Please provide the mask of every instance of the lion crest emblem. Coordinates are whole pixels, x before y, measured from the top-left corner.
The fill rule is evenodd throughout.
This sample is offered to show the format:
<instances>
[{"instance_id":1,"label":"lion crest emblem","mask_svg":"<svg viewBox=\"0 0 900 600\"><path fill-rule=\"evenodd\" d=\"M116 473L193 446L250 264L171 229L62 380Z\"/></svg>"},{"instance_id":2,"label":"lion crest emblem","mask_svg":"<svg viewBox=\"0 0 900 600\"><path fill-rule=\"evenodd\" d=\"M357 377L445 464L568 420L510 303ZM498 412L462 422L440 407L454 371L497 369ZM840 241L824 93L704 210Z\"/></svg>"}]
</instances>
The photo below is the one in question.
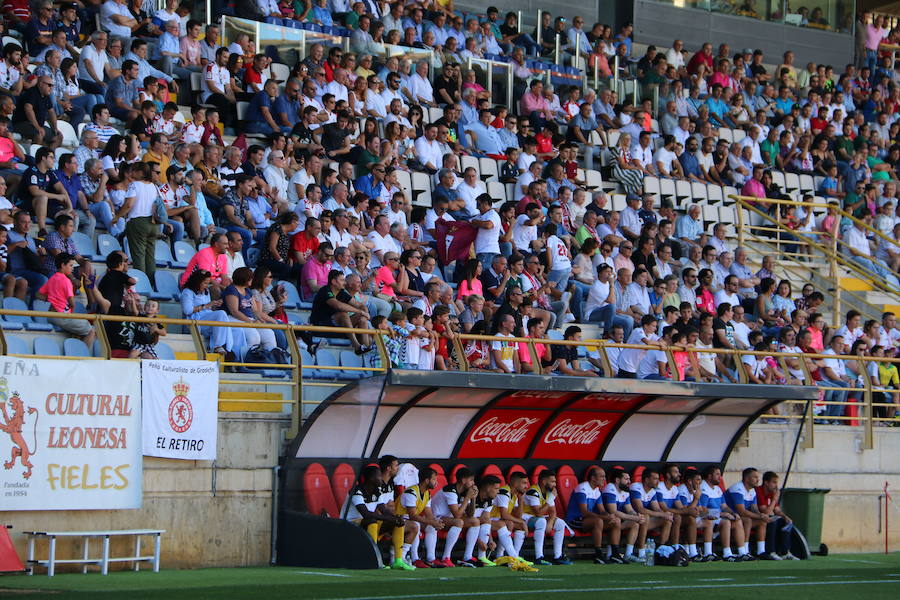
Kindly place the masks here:
<instances>
[{"instance_id":1,"label":"lion crest emblem","mask_svg":"<svg viewBox=\"0 0 900 600\"><path fill-rule=\"evenodd\" d=\"M26 416L35 415L31 427L36 442L37 408L31 407L26 407L18 392L13 392L11 397L8 396L6 379L0 378L0 415L2 415L2 422L0 422L0 431L9 435L12 443L10 459L3 463L4 469L9 470L15 466L17 460L26 469L21 476L25 479L30 479L33 469L33 465L30 460L35 453L29 446L23 433L26 425ZM7 407L11 408L11 414ZM32 447L37 445L33 442Z\"/></svg>"}]
</instances>

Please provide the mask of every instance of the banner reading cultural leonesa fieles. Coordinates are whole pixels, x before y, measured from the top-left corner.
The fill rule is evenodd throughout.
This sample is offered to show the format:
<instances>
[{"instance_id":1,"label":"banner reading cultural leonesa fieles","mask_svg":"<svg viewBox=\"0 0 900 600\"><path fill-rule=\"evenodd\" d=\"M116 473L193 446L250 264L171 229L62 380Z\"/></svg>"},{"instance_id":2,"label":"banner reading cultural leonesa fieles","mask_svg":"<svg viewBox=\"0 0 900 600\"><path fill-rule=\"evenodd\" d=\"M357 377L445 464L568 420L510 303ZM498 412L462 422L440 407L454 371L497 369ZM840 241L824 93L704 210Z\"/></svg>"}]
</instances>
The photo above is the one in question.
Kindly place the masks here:
<instances>
[{"instance_id":1,"label":"banner reading cultural leonesa fieles","mask_svg":"<svg viewBox=\"0 0 900 600\"><path fill-rule=\"evenodd\" d=\"M183 361L143 360L142 365L143 416L143 453L147 456L192 460L212 460L216 459L217 439L218 383L218 367L215 362L203 361Z\"/></svg>"},{"instance_id":2,"label":"banner reading cultural leonesa fieles","mask_svg":"<svg viewBox=\"0 0 900 600\"><path fill-rule=\"evenodd\" d=\"M0 465L0 510L136 509L141 507L142 487L140 365L136 362L116 362L113 375L110 361L49 360L0 357Z\"/></svg>"}]
</instances>

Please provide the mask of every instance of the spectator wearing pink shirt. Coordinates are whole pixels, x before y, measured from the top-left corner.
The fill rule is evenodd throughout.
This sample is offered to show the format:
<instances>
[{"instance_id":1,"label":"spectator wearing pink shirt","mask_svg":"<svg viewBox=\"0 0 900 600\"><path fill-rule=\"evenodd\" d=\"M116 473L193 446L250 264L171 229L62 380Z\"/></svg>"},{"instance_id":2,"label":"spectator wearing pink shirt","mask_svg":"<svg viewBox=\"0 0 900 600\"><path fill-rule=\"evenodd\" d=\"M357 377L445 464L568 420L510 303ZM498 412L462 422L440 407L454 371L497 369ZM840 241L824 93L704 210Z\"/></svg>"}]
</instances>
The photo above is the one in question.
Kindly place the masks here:
<instances>
[{"instance_id":1,"label":"spectator wearing pink shirt","mask_svg":"<svg viewBox=\"0 0 900 600\"><path fill-rule=\"evenodd\" d=\"M39 290L37 297L50 303L52 312L69 313L74 313L74 288L72 280L73 273L76 263L75 257L70 254L61 252L55 256L55 263L57 270ZM50 317L49 321L63 330L81 339L89 349L93 347L95 332L93 326L85 320L56 318Z\"/></svg>"},{"instance_id":2,"label":"spectator wearing pink shirt","mask_svg":"<svg viewBox=\"0 0 900 600\"><path fill-rule=\"evenodd\" d=\"M201 23L191 18L186 25L186 35L181 37L180 41L181 61L181 66L189 70L199 72L202 68L200 60L200 44L199 40Z\"/></svg>"},{"instance_id":3,"label":"spectator wearing pink shirt","mask_svg":"<svg viewBox=\"0 0 900 600\"><path fill-rule=\"evenodd\" d=\"M301 275L301 295L306 301L311 301L320 288L326 285L328 281L328 274L331 270L334 257L334 249L330 242L321 242L318 247L316 255L304 264Z\"/></svg>"},{"instance_id":4,"label":"spectator wearing pink shirt","mask_svg":"<svg viewBox=\"0 0 900 600\"><path fill-rule=\"evenodd\" d=\"M889 35L889 30L884 25L884 18L880 15L876 15L872 23L866 26L866 39L865 43L866 53L866 64L869 68L871 73L874 73L877 64L878 50L881 41Z\"/></svg>"},{"instance_id":5,"label":"spectator wearing pink shirt","mask_svg":"<svg viewBox=\"0 0 900 600\"><path fill-rule=\"evenodd\" d=\"M210 246L199 251L192 257L179 281L179 286L183 288L191 274L197 269L208 271L211 275L212 280L210 286L217 293L229 285L231 281L227 274L228 270L228 263L225 253L228 247L227 235L221 232L213 235Z\"/></svg>"},{"instance_id":6,"label":"spectator wearing pink shirt","mask_svg":"<svg viewBox=\"0 0 900 600\"><path fill-rule=\"evenodd\" d=\"M757 166L753 168L753 176L747 180L742 189L740 194L749 197L766 199L766 189L762 182L764 171L762 167ZM770 203L766 202L755 203L761 210L766 211L769 209Z\"/></svg>"},{"instance_id":7,"label":"spectator wearing pink shirt","mask_svg":"<svg viewBox=\"0 0 900 600\"><path fill-rule=\"evenodd\" d=\"M538 80L533 80L530 84L529 91L524 92L520 100L520 115L526 115L530 117L534 131L540 131L546 122L553 122L554 118L547 101L543 94L543 83Z\"/></svg>"}]
</instances>

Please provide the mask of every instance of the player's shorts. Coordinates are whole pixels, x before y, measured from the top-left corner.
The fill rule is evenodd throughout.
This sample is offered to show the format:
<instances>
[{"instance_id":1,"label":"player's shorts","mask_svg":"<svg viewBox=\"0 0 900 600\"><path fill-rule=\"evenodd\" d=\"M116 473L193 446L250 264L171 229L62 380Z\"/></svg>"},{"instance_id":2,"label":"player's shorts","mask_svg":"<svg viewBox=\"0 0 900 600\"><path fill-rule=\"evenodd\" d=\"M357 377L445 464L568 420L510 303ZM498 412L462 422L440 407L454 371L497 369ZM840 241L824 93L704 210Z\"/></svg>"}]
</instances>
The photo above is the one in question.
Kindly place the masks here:
<instances>
[{"instance_id":1,"label":"player's shorts","mask_svg":"<svg viewBox=\"0 0 900 600\"><path fill-rule=\"evenodd\" d=\"M721 518L719 517L714 520L710 520L706 518L702 517L696 517L696 521L698 528L705 528L707 524L712 524L712 526L717 526L721 523Z\"/></svg>"},{"instance_id":2,"label":"player's shorts","mask_svg":"<svg viewBox=\"0 0 900 600\"><path fill-rule=\"evenodd\" d=\"M527 521L527 526L529 530L534 530L536 527L536 523L540 520L546 521L546 517L542 517L532 516Z\"/></svg>"},{"instance_id":3,"label":"player's shorts","mask_svg":"<svg viewBox=\"0 0 900 600\"><path fill-rule=\"evenodd\" d=\"M490 508L475 508L474 511L474 517L480 519L482 515L483 515L485 511L490 512Z\"/></svg>"}]
</instances>

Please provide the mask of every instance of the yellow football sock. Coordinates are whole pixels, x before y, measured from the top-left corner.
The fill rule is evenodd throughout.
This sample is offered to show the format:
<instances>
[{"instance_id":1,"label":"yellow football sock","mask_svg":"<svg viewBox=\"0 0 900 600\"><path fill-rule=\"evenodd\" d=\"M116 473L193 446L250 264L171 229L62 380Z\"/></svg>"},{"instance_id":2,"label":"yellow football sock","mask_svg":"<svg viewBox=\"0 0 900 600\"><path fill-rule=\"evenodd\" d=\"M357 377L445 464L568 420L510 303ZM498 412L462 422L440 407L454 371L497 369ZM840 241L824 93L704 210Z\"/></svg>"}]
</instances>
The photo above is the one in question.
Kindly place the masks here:
<instances>
[{"instance_id":1,"label":"yellow football sock","mask_svg":"<svg viewBox=\"0 0 900 600\"><path fill-rule=\"evenodd\" d=\"M378 543L379 523L375 522L376 523L370 523L366 528L367 532L376 544Z\"/></svg>"},{"instance_id":2,"label":"yellow football sock","mask_svg":"<svg viewBox=\"0 0 900 600\"><path fill-rule=\"evenodd\" d=\"M392 539L396 559L402 559L403 555L402 548L404 543L404 539L405 527L401 526L393 528Z\"/></svg>"}]
</instances>

